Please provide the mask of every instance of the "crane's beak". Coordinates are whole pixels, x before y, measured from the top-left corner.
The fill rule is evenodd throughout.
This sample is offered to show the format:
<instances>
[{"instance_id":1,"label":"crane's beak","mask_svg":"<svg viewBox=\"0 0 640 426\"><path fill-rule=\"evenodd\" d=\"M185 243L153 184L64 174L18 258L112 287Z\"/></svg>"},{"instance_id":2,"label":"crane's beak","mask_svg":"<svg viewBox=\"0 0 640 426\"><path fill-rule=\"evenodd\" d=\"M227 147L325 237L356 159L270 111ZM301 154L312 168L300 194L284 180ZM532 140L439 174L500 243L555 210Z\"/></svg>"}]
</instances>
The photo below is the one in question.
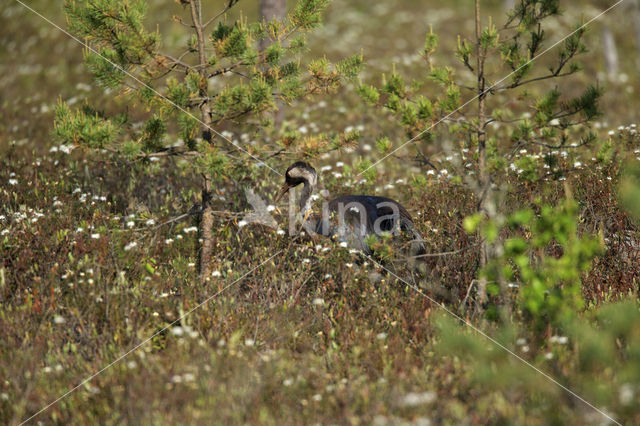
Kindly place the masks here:
<instances>
[{"instance_id":1,"label":"crane's beak","mask_svg":"<svg viewBox=\"0 0 640 426\"><path fill-rule=\"evenodd\" d=\"M285 182L286 183L282 186L277 195L274 202L277 203L278 203L283 196L289 191L292 186Z\"/></svg>"}]
</instances>

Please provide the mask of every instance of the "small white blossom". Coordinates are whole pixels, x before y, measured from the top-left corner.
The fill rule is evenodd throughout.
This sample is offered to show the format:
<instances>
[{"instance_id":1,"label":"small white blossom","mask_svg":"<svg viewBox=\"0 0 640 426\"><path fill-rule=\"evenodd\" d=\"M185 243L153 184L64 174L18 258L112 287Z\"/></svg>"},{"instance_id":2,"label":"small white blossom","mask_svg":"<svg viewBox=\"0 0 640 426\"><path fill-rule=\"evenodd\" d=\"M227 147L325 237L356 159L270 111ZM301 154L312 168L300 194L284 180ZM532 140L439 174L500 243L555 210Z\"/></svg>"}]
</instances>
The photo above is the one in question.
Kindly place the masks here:
<instances>
[{"instance_id":1,"label":"small white blossom","mask_svg":"<svg viewBox=\"0 0 640 426\"><path fill-rule=\"evenodd\" d=\"M242 228L243 227L247 225L248 223L247 221L243 220L242 220L238 222L238 227Z\"/></svg>"},{"instance_id":2,"label":"small white blossom","mask_svg":"<svg viewBox=\"0 0 640 426\"><path fill-rule=\"evenodd\" d=\"M619 391L619 398L620 402L624 405L629 405L633 402L634 394L634 390L633 388L630 384L626 383L620 386Z\"/></svg>"},{"instance_id":3,"label":"small white blossom","mask_svg":"<svg viewBox=\"0 0 640 426\"><path fill-rule=\"evenodd\" d=\"M400 401L400 405L405 407L409 407L432 403L437 399L436 393L432 391L426 391L428 392L416 393L412 392L404 396Z\"/></svg>"},{"instance_id":4,"label":"small white blossom","mask_svg":"<svg viewBox=\"0 0 640 426\"><path fill-rule=\"evenodd\" d=\"M136 241L132 241L123 248L125 249L123 250L128 251L137 246L137 242Z\"/></svg>"},{"instance_id":5,"label":"small white blossom","mask_svg":"<svg viewBox=\"0 0 640 426\"><path fill-rule=\"evenodd\" d=\"M566 344L568 343L568 337L564 336L559 336L555 335L551 337L550 340L551 343Z\"/></svg>"},{"instance_id":6,"label":"small white blossom","mask_svg":"<svg viewBox=\"0 0 640 426\"><path fill-rule=\"evenodd\" d=\"M59 315L55 315L53 320L55 324L59 324L57 325L64 324L66 322L65 318Z\"/></svg>"},{"instance_id":7,"label":"small white blossom","mask_svg":"<svg viewBox=\"0 0 640 426\"><path fill-rule=\"evenodd\" d=\"M98 239L100 238L100 234L98 233L93 233L92 235L91 233L91 238L94 239Z\"/></svg>"},{"instance_id":8,"label":"small white blossom","mask_svg":"<svg viewBox=\"0 0 640 426\"><path fill-rule=\"evenodd\" d=\"M18 184L18 180L16 179L9 179L8 183L13 186L14 186Z\"/></svg>"}]
</instances>

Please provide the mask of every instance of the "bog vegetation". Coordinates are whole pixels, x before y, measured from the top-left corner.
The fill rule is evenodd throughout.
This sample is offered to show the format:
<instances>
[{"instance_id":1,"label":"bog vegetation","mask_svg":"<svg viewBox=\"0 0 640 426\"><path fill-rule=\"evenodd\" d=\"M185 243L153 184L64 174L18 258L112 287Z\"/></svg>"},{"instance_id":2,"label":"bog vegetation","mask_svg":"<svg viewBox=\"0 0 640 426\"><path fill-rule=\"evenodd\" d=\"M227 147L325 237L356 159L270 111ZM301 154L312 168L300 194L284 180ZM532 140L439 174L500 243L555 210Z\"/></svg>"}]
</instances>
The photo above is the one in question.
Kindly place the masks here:
<instances>
[{"instance_id":1,"label":"bog vegetation","mask_svg":"<svg viewBox=\"0 0 640 426\"><path fill-rule=\"evenodd\" d=\"M582 25L603 10L544 0L518 0L506 11L501 2L431 2L428 12L415 2L361 2L328 4L326 0L299 0L284 19L261 20L250 2L153 1L67 0L62 8L38 0L30 6L66 26L85 48L17 3L3 10L2 57L8 68L0 84L5 112L0 127L3 166L0 170L0 422L13 424L29 419L51 423L461 423L639 423L640 376L640 314L637 295L640 276L640 138L633 114L637 76L599 77L601 49L594 32L608 20ZM252 207L244 197L247 187L271 204L287 164L302 159L314 164L326 189L334 195L364 193L391 196L409 207L427 248L422 270L414 272L398 244L387 238L372 238L373 259L328 240L297 237L243 220ZM286 213L268 209L286 230ZM625 32L624 10L614 11L623 23L613 31ZM634 46L625 40L619 47L633 56Z\"/></svg>"}]
</instances>

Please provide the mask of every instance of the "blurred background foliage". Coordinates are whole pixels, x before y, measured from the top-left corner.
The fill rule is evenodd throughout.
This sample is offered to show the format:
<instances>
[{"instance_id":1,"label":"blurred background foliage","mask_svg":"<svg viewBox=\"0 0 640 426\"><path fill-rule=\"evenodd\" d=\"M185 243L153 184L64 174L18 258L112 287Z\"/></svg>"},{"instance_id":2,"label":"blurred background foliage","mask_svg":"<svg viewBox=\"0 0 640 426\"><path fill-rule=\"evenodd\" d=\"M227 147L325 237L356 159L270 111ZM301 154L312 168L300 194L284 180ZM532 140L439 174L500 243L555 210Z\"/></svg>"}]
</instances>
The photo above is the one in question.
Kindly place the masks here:
<instances>
[{"instance_id":1,"label":"blurred background foliage","mask_svg":"<svg viewBox=\"0 0 640 426\"><path fill-rule=\"evenodd\" d=\"M411 423L607 423L604 417L380 268L329 241L295 240L258 226L238 226L248 207L243 191L247 186L268 200L282 182L273 173L237 151L215 167L225 169L214 189L215 239L211 281L197 285L197 215L188 214L200 199L199 179L188 159L137 160L102 150L108 128L83 135L95 151L57 140L52 125L57 108L77 108L89 117L122 117L123 112L151 150L158 148L158 124L153 113L93 83L80 45L17 3L8 3L0 13L0 148L2 152L0 182L0 422L17 424L92 374L279 251L278 256L40 415L43 422L112 423ZM640 317L638 310L640 190L640 137L637 130L640 50L638 2L629 0L591 26L584 36L583 70L562 81L532 85L529 92L495 96L514 118L535 120L540 109L530 101L556 88L567 97L579 97L590 84L602 88L601 114L585 129L594 135L584 147L573 133L567 147L547 150L518 146L506 162L494 164L500 190L495 198L499 215L478 216L477 198L459 170L476 161L472 149L458 144L461 135L444 128L418 145L424 156L409 145L362 175L358 175L407 139L407 124L387 110L367 105L376 95L357 87L391 86L393 72L407 82L425 79L430 69L423 56L432 30L439 43L428 59L465 76L465 65L456 60L459 38L475 34L473 2L355 1L329 3L322 27L307 36L309 57L325 57L332 63L361 53L366 64L358 81L334 94L292 101L269 129L261 124L223 127L224 135L282 172L293 159L308 158L318 170L323 186L335 195L364 192L390 196L408 206L428 247L426 275L414 281L421 290L618 421L631 424L639 423L640 361ZM162 34L161 43L173 55L191 40L172 16L182 14L181 3L150 0L145 29ZM579 23L600 13L613 1L560 2L560 15L549 18L545 30L550 40L559 40ZM63 28L68 28L60 3L35 0L27 4ZM256 21L259 11L258 1L240 1L226 19ZM503 22L507 1L482 1L484 24ZM392 248L380 247L386 266L413 284L414 280ZM474 313L474 285L484 276L489 294L481 314ZM482 268L477 249L483 238L496 240L494 259ZM515 126L508 123L490 128L495 141L509 144ZM558 58L554 50L536 63L542 70ZM123 146L135 155L138 147Z\"/></svg>"}]
</instances>

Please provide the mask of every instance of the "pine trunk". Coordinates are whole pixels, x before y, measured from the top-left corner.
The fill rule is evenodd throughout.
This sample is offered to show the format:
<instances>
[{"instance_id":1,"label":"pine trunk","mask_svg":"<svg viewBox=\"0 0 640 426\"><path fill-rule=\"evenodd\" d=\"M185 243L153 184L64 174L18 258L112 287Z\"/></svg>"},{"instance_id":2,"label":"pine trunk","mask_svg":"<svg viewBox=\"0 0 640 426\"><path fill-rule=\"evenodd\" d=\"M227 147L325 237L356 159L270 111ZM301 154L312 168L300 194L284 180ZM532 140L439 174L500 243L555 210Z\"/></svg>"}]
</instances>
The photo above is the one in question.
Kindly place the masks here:
<instances>
[{"instance_id":1,"label":"pine trunk","mask_svg":"<svg viewBox=\"0 0 640 426\"><path fill-rule=\"evenodd\" d=\"M486 140L485 123L486 119L485 115L486 105L485 83L484 68L484 53L480 44L481 31L480 0L475 0L476 53L477 57L477 66L476 70L477 74L478 110L477 136L478 148L478 181L479 201L478 208L481 213L487 213L486 206L490 182L487 171L486 156ZM476 305L476 311L481 313L483 304L486 300L486 280L482 278L478 280L478 287ZM483 241L480 248L480 255L479 264L480 268L484 268L488 261L488 246L485 240Z\"/></svg>"},{"instance_id":2,"label":"pine trunk","mask_svg":"<svg viewBox=\"0 0 640 426\"><path fill-rule=\"evenodd\" d=\"M198 46L199 67L200 79L200 89L199 94L203 100L200 107L201 113L201 127L203 139L213 145L213 141L211 127L211 122L210 107L208 99L208 93L207 62L205 48L205 41L203 30L201 8L201 0L191 0L190 4L192 19L197 38ZM207 172L203 173L202 194L202 214L199 231L201 240L199 269L200 275L200 282L204 283L209 280L211 271L211 256L213 248L213 231L212 233L214 219L213 208L211 204L212 188L211 175Z\"/></svg>"},{"instance_id":3,"label":"pine trunk","mask_svg":"<svg viewBox=\"0 0 640 426\"><path fill-rule=\"evenodd\" d=\"M634 33L635 40L636 44L637 55L636 60L637 65L640 67L640 11L639 0L633 0L631 4L631 19L633 23Z\"/></svg>"},{"instance_id":4,"label":"pine trunk","mask_svg":"<svg viewBox=\"0 0 640 426\"><path fill-rule=\"evenodd\" d=\"M260 0L260 15L263 20L282 19L286 16L286 0ZM277 103L278 108L273 117L276 128L280 126L284 119L284 112L283 108L284 104L281 102ZM269 45L269 40L265 38L260 41L260 48L263 52Z\"/></svg>"},{"instance_id":5,"label":"pine trunk","mask_svg":"<svg viewBox=\"0 0 640 426\"><path fill-rule=\"evenodd\" d=\"M603 48L607 74L610 81L614 81L618 79L619 71L619 61L615 39L612 30L605 24L602 25L602 34Z\"/></svg>"}]
</instances>

